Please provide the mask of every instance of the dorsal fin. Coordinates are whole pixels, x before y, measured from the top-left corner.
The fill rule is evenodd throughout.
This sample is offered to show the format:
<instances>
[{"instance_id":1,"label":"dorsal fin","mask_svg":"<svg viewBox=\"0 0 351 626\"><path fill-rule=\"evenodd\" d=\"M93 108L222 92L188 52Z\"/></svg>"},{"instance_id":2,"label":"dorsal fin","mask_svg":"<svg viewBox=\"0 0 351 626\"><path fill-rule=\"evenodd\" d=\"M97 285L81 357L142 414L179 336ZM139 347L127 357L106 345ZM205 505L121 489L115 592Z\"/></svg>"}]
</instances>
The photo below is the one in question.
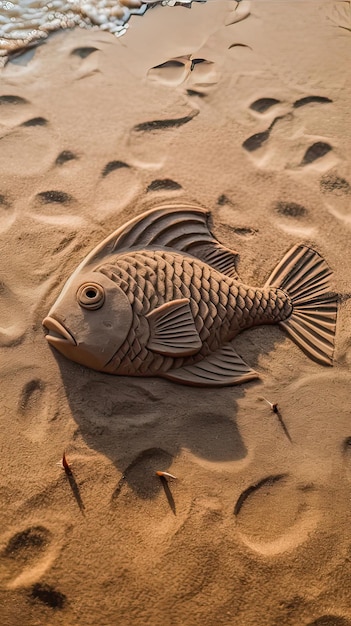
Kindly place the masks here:
<instances>
[{"instance_id":1,"label":"dorsal fin","mask_svg":"<svg viewBox=\"0 0 351 626\"><path fill-rule=\"evenodd\" d=\"M219 271L233 277L237 277L236 264L238 254L221 245L211 232L209 223L210 219L210 212L197 206L179 204L177 205L164 205L139 215L118 229L102 242L89 254L76 271L80 271L84 266L105 262L109 256L115 255L131 249L143 249L149 247L158 248L156 247L168 248L193 255L207 263Z\"/></svg>"}]
</instances>

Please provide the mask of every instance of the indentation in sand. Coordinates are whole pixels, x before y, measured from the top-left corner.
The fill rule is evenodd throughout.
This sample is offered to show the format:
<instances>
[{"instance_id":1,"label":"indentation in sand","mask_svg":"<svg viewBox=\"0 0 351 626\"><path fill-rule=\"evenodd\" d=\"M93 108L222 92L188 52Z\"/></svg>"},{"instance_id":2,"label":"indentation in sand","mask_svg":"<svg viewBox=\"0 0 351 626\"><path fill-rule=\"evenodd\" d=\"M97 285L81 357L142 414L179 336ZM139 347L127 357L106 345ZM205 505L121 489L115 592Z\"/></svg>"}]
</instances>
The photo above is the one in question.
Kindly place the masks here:
<instances>
[{"instance_id":1,"label":"indentation in sand","mask_svg":"<svg viewBox=\"0 0 351 626\"><path fill-rule=\"evenodd\" d=\"M220 77L219 71L215 63L210 60L204 59L198 59L192 59L191 72L186 83L186 88L196 92L200 97L208 95L214 87L218 84Z\"/></svg>"},{"instance_id":2,"label":"indentation in sand","mask_svg":"<svg viewBox=\"0 0 351 626\"><path fill-rule=\"evenodd\" d=\"M175 88L181 85L183 85L188 95L202 97L206 96L213 87L218 83L220 74L215 63L209 59L202 58L189 54L188 55L171 59L152 68L148 72L148 78L153 81L162 85Z\"/></svg>"},{"instance_id":3,"label":"indentation in sand","mask_svg":"<svg viewBox=\"0 0 351 626\"><path fill-rule=\"evenodd\" d=\"M198 113L198 111L193 111L192 113L183 117L179 118L162 119L139 123L133 128L133 132L137 133L152 132L166 130L180 127L190 122Z\"/></svg>"},{"instance_id":4,"label":"indentation in sand","mask_svg":"<svg viewBox=\"0 0 351 626\"><path fill-rule=\"evenodd\" d=\"M184 82L189 75L191 66L190 56L188 57L181 57L172 59L152 68L148 72L148 78L169 86L177 86Z\"/></svg>"},{"instance_id":5,"label":"indentation in sand","mask_svg":"<svg viewBox=\"0 0 351 626\"><path fill-rule=\"evenodd\" d=\"M34 117L36 118L32 118L22 123L21 126L25 127L40 126L45 126L49 123L48 122L45 118L41 117Z\"/></svg>"},{"instance_id":6,"label":"indentation in sand","mask_svg":"<svg viewBox=\"0 0 351 626\"><path fill-rule=\"evenodd\" d=\"M4 137L0 138L0 167L3 173L11 175L14 171L23 176L28 176L47 171L50 162L56 151L55 146L56 142L55 138L48 128L47 124L23 125L10 129Z\"/></svg>"},{"instance_id":7,"label":"indentation in sand","mask_svg":"<svg viewBox=\"0 0 351 626\"><path fill-rule=\"evenodd\" d=\"M63 609L66 603L67 598L64 594L58 591L53 587L45 583L35 583L32 588L30 592L30 598L34 601L40 602L52 609Z\"/></svg>"},{"instance_id":8,"label":"indentation in sand","mask_svg":"<svg viewBox=\"0 0 351 626\"><path fill-rule=\"evenodd\" d=\"M63 150L57 157L55 161L55 164L59 166L63 165L68 162L79 158L77 155L72 152L68 150Z\"/></svg>"},{"instance_id":9,"label":"indentation in sand","mask_svg":"<svg viewBox=\"0 0 351 626\"><path fill-rule=\"evenodd\" d=\"M3 105L10 105L8 104L15 105L21 105L28 104L28 102L25 98L15 95L1 95L0 98L0 106ZM1 112L4 113L4 111Z\"/></svg>"},{"instance_id":10,"label":"indentation in sand","mask_svg":"<svg viewBox=\"0 0 351 626\"><path fill-rule=\"evenodd\" d=\"M101 177L96 188L96 204L95 219L100 223L104 223L107 217L112 216L116 216L116 204L119 212L121 210L136 197L141 187L141 183L137 170L123 161L118 160L114 160L108 162L102 169Z\"/></svg>"},{"instance_id":11,"label":"indentation in sand","mask_svg":"<svg viewBox=\"0 0 351 626\"><path fill-rule=\"evenodd\" d=\"M41 395L45 388L45 384L42 380L38 379L32 379L25 384L22 390L19 403L19 410L24 414L31 410L38 410L39 407L37 405Z\"/></svg>"},{"instance_id":12,"label":"indentation in sand","mask_svg":"<svg viewBox=\"0 0 351 626\"><path fill-rule=\"evenodd\" d=\"M277 225L281 231L296 237L302 237L306 239L311 238L311 240L316 233L316 227L311 224L309 211L303 205L293 201L292 202L280 200L273 204L273 211L283 219L277 221Z\"/></svg>"},{"instance_id":13,"label":"indentation in sand","mask_svg":"<svg viewBox=\"0 0 351 626\"><path fill-rule=\"evenodd\" d=\"M171 179L155 179L147 186L146 192L170 191L177 191L182 189L181 185L175 181Z\"/></svg>"},{"instance_id":14,"label":"indentation in sand","mask_svg":"<svg viewBox=\"0 0 351 626\"><path fill-rule=\"evenodd\" d=\"M306 623L306 626L351 626L351 622L349 619L333 614L326 614L316 619L311 622Z\"/></svg>"},{"instance_id":15,"label":"indentation in sand","mask_svg":"<svg viewBox=\"0 0 351 626\"><path fill-rule=\"evenodd\" d=\"M1 583L6 589L13 590L22 587L28 587L36 583L51 566L57 557L60 551L61 540L55 531L48 526L39 523L26 526L25 525L16 527L2 535L0 539L0 577Z\"/></svg>"},{"instance_id":16,"label":"indentation in sand","mask_svg":"<svg viewBox=\"0 0 351 626\"><path fill-rule=\"evenodd\" d=\"M133 157L134 164L141 167L156 168L160 167L165 161L167 153L167 148L172 140L173 134L176 130L189 123L198 115L199 109L194 109L186 115L179 117L160 119L156 119L136 124L129 133L128 146Z\"/></svg>"},{"instance_id":17,"label":"indentation in sand","mask_svg":"<svg viewBox=\"0 0 351 626\"><path fill-rule=\"evenodd\" d=\"M31 441L36 442L40 442L44 440L49 427L49 417L53 399L48 392L45 381L38 377L34 378L29 378L23 385L18 402L18 412L22 423L21 425L23 434ZM27 372L28 378L31 372Z\"/></svg>"},{"instance_id":18,"label":"indentation in sand","mask_svg":"<svg viewBox=\"0 0 351 626\"><path fill-rule=\"evenodd\" d=\"M102 177L104 177L116 170L123 168L129 168L130 166L126 163L122 161L116 160L112 161L111 161L106 164L102 171Z\"/></svg>"},{"instance_id":19,"label":"indentation in sand","mask_svg":"<svg viewBox=\"0 0 351 626\"><path fill-rule=\"evenodd\" d=\"M36 199L43 204L50 204L54 203L65 204L71 203L75 200L71 195L62 191L53 190L46 191L40 192L36 195Z\"/></svg>"},{"instance_id":20,"label":"indentation in sand","mask_svg":"<svg viewBox=\"0 0 351 626\"><path fill-rule=\"evenodd\" d=\"M307 209L303 206L297 203L293 202L287 203L289 202L278 201L274 207L278 214L280 214L286 217L301 218L305 217L308 213Z\"/></svg>"},{"instance_id":21,"label":"indentation in sand","mask_svg":"<svg viewBox=\"0 0 351 626\"><path fill-rule=\"evenodd\" d=\"M312 166L323 171L330 168L336 161L336 157L331 154L326 158L327 153L332 153L333 147L323 136L319 137L307 131L311 115L304 112L322 105L332 104L332 99L323 96L311 95L295 100L290 106L286 103L285 110L281 109L281 114L274 117L268 127L255 133L244 140L242 146L249 154L257 166L264 169L295 169L299 167ZM249 109L258 115L258 119L264 119L265 114L275 110L282 101L276 98L265 97L257 99L249 105ZM323 119L321 115L321 129L323 124Z\"/></svg>"},{"instance_id":22,"label":"indentation in sand","mask_svg":"<svg viewBox=\"0 0 351 626\"><path fill-rule=\"evenodd\" d=\"M312 504L314 492L310 489L298 489L287 473L265 477L242 492L235 504L234 513L240 538L249 548L265 556L272 556L292 550L309 538L310 534L317 526L320 515Z\"/></svg>"},{"instance_id":23,"label":"indentation in sand","mask_svg":"<svg viewBox=\"0 0 351 626\"><path fill-rule=\"evenodd\" d=\"M6 129L21 122L26 115L30 110L31 106L30 102L26 99L20 96L12 94L5 94L0 96L0 114L1 124L4 124ZM0 125L0 139L2 134Z\"/></svg>"},{"instance_id":24,"label":"indentation in sand","mask_svg":"<svg viewBox=\"0 0 351 626\"><path fill-rule=\"evenodd\" d=\"M27 315L26 308L23 302L23 295L19 294L10 287L7 283L0 281L0 346L4 346L8 347L17 345L23 341L27 328L27 323L26 319Z\"/></svg>"},{"instance_id":25,"label":"indentation in sand","mask_svg":"<svg viewBox=\"0 0 351 626\"><path fill-rule=\"evenodd\" d=\"M280 103L280 100L279 100L275 98L270 98L266 97L268 98L261 98L257 100L250 104L250 109L257 112L258 113L262 114L266 112L274 106Z\"/></svg>"},{"instance_id":26,"label":"indentation in sand","mask_svg":"<svg viewBox=\"0 0 351 626\"><path fill-rule=\"evenodd\" d=\"M8 229L10 228L14 221L16 217L16 212L14 208L13 203L9 197L5 194L0 194L0 232L4 233Z\"/></svg>"},{"instance_id":27,"label":"indentation in sand","mask_svg":"<svg viewBox=\"0 0 351 626\"><path fill-rule=\"evenodd\" d=\"M73 50L70 56L70 66L74 73L74 80L79 81L93 77L102 73L100 63L99 54L92 54L99 51L96 49L92 50L92 47L84 47Z\"/></svg>"},{"instance_id":28,"label":"indentation in sand","mask_svg":"<svg viewBox=\"0 0 351 626\"><path fill-rule=\"evenodd\" d=\"M326 155L332 150L332 146L325 142L320 141L313 144L307 149L305 153L301 164L304 165L310 164Z\"/></svg>"},{"instance_id":29,"label":"indentation in sand","mask_svg":"<svg viewBox=\"0 0 351 626\"><path fill-rule=\"evenodd\" d=\"M98 48L91 46L85 46L83 47L78 47L73 49L71 53L72 56L75 56L81 58L79 59L84 59L91 55L93 53L99 50L98 49Z\"/></svg>"},{"instance_id":30,"label":"indentation in sand","mask_svg":"<svg viewBox=\"0 0 351 626\"><path fill-rule=\"evenodd\" d=\"M323 193L332 194L338 196L350 195L351 191L351 186L349 182L344 178L332 173L326 173L320 180L320 188Z\"/></svg>"},{"instance_id":31,"label":"indentation in sand","mask_svg":"<svg viewBox=\"0 0 351 626\"><path fill-rule=\"evenodd\" d=\"M313 96L308 96L301 98L297 100L293 103L293 108L299 108L308 104L316 103L321 104L325 103L325 104L334 102L329 98L321 96L317 96L311 95Z\"/></svg>"},{"instance_id":32,"label":"indentation in sand","mask_svg":"<svg viewBox=\"0 0 351 626\"><path fill-rule=\"evenodd\" d=\"M160 482L156 475L156 471L169 471L173 458L171 454L160 448L151 448L142 451L128 466L123 473L123 480L127 480L132 489L136 492L139 497L144 498L152 498L156 496L160 489ZM118 497L121 487L120 481L112 496L113 501Z\"/></svg>"}]
</instances>

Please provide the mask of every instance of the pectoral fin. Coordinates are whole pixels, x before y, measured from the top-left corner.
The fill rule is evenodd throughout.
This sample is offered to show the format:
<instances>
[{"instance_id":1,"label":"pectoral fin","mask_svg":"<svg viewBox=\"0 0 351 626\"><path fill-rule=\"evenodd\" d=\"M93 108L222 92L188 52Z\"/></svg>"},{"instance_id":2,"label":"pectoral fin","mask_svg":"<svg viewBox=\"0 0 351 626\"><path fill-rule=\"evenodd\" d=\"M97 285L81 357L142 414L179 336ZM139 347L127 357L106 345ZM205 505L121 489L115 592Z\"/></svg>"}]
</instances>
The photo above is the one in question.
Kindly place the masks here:
<instances>
[{"instance_id":1,"label":"pectoral fin","mask_svg":"<svg viewBox=\"0 0 351 626\"><path fill-rule=\"evenodd\" d=\"M251 369L241 358L229 343L221 349L213 353L206 358L196 364L168 371L163 377L181 383L195 386L214 387L234 385L258 378L258 373Z\"/></svg>"},{"instance_id":2,"label":"pectoral fin","mask_svg":"<svg viewBox=\"0 0 351 626\"><path fill-rule=\"evenodd\" d=\"M150 336L147 344L147 348L155 352L169 356L175 357L188 356L198 352L202 346L202 342L196 329L194 320L190 306L189 299L185 298L171 301L162 305L147 315L150 328Z\"/></svg>"}]
</instances>

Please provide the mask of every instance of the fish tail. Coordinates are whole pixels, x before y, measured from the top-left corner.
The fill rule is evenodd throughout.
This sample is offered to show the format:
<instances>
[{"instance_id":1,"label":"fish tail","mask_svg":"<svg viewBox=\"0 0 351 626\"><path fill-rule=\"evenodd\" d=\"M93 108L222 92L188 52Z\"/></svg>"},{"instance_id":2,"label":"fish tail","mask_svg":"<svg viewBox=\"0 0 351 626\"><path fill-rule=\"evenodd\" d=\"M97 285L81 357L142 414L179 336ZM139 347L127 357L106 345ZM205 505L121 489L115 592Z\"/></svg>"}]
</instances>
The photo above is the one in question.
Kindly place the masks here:
<instances>
[{"instance_id":1,"label":"fish tail","mask_svg":"<svg viewBox=\"0 0 351 626\"><path fill-rule=\"evenodd\" d=\"M288 294L293 308L290 316L279 323L291 337L307 355L323 364L332 365L333 360L337 313L337 295L329 292L329 278L332 272L323 258L314 250L306 246L296 245L288 252L274 270L266 283L265 287L282 289Z\"/></svg>"}]
</instances>

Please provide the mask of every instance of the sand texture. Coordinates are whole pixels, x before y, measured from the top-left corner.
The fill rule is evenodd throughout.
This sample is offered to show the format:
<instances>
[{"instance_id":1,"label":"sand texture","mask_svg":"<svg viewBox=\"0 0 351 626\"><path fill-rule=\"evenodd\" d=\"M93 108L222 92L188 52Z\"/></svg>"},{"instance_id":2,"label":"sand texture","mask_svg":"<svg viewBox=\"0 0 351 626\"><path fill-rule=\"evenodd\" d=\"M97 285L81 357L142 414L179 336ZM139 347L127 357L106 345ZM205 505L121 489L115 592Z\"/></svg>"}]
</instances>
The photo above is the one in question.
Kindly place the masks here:
<instances>
[{"instance_id":1,"label":"sand texture","mask_svg":"<svg viewBox=\"0 0 351 626\"><path fill-rule=\"evenodd\" d=\"M219 0L187 7L157 7L132 20L128 33L120 39L96 29L54 33L44 44L12 59L0 73L0 356L1 362L0 411L0 625L10 626L351 626L351 420L350 416L351 312L351 159L350 154L351 38L348 2L310 1L260 1L235 3ZM98 373L69 361L49 347L41 324L71 273L93 247L127 220L164 202L194 202L212 210L215 234L224 245L240 252L239 273L246 282L261 287L287 250L298 242L315 247L334 271L332 288L340 294L334 369L312 362L276 325L247 331L234 342L237 351L262 379L223 390L189 388L156 378L127 378ZM64 449L74 474L68 477L58 464ZM167 470L178 478L165 484L154 473ZM273 413L262 396L279 405L279 414Z\"/></svg>"}]
</instances>

